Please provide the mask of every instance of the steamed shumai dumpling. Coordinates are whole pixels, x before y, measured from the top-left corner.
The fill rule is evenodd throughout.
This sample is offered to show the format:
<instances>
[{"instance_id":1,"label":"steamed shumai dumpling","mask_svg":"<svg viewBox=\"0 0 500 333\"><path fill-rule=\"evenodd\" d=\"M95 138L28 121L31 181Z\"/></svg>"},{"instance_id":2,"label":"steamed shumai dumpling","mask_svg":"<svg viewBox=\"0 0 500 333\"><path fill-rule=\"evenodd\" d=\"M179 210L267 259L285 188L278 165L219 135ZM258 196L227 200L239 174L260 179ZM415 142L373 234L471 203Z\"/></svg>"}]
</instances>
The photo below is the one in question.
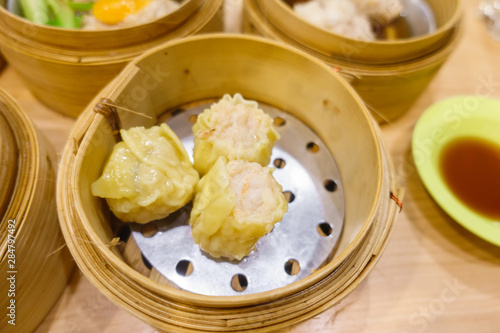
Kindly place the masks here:
<instances>
[{"instance_id":1,"label":"steamed shumai dumpling","mask_svg":"<svg viewBox=\"0 0 500 333\"><path fill-rule=\"evenodd\" d=\"M360 12L366 15L372 19L382 24L387 24L391 21L400 16L401 13L404 8L401 0L351 0L357 7Z\"/></svg>"},{"instance_id":2,"label":"steamed shumai dumpling","mask_svg":"<svg viewBox=\"0 0 500 333\"><path fill-rule=\"evenodd\" d=\"M269 163L272 149L275 142L279 139L279 135L273 125L273 119L261 110L256 101L247 101L239 94L235 94L234 97L225 94L222 99L200 114L193 128L194 140L194 148L193 153L195 169L202 175L206 174L210 168L215 163L219 156L223 156L230 160L242 159L252 162L256 162L264 166Z\"/></svg>"},{"instance_id":3,"label":"steamed shumai dumpling","mask_svg":"<svg viewBox=\"0 0 500 333\"><path fill-rule=\"evenodd\" d=\"M306 2L296 2L293 7L296 14L304 20L314 25L331 32L349 38L366 41L374 40L375 36L368 16L360 12L352 0L313 0Z\"/></svg>"},{"instance_id":4,"label":"steamed shumai dumpling","mask_svg":"<svg viewBox=\"0 0 500 333\"><path fill-rule=\"evenodd\" d=\"M227 161L224 157L220 157L207 174L198 182L190 219L193 240L205 251L214 257L223 257L240 260L251 252L259 239L272 230L275 223L281 221L288 208L288 204L282 192L282 188L272 175L274 168L264 167L257 163L240 160Z\"/></svg>"},{"instance_id":5,"label":"steamed shumai dumpling","mask_svg":"<svg viewBox=\"0 0 500 333\"><path fill-rule=\"evenodd\" d=\"M123 141L116 144L100 178L92 184L92 193L96 196L106 198L108 204L113 213L123 222L133 222L144 223L165 217L182 207L192 199L194 188L199 179L199 175L194 169L189 159L187 152L177 136L165 123L148 129L137 127L120 131Z\"/></svg>"}]
</instances>

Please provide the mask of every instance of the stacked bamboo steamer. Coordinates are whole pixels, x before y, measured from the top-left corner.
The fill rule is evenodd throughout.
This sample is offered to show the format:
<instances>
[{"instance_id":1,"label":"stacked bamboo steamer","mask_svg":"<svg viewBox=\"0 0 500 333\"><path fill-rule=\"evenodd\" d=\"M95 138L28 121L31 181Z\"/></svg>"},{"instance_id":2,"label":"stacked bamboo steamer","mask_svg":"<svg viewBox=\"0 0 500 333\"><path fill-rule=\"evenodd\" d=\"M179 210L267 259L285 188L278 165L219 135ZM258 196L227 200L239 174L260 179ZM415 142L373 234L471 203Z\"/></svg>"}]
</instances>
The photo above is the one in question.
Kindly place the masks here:
<instances>
[{"instance_id":1,"label":"stacked bamboo steamer","mask_svg":"<svg viewBox=\"0 0 500 333\"><path fill-rule=\"evenodd\" d=\"M166 41L208 31L220 31L222 27L222 0L185 0L178 10L157 21L125 29L118 29L102 31L87 31L72 29L63 29L46 26L37 25L9 12L5 8L6 0L0 0L0 48L8 62L21 76L32 93L42 102L54 110L73 117L77 117L94 96L101 89L132 59L149 49Z\"/></svg>"},{"instance_id":2,"label":"stacked bamboo steamer","mask_svg":"<svg viewBox=\"0 0 500 333\"><path fill-rule=\"evenodd\" d=\"M254 33L292 45L326 62L340 72L352 85L379 122L387 122L397 118L406 112L420 95L456 47L459 40L462 15L462 0L426 0L435 17L437 28L434 32L422 36L398 40L365 42L343 37L319 28L299 18L284 0L244 0L244 9L243 30L248 33Z\"/></svg>"},{"instance_id":3,"label":"stacked bamboo steamer","mask_svg":"<svg viewBox=\"0 0 500 333\"><path fill-rule=\"evenodd\" d=\"M278 330L308 319L339 302L363 280L378 260L385 246L400 208L397 197L401 194L395 182L392 166L382 143L377 125L353 90L330 68L318 60L293 48L260 38L225 34L193 37L167 43L133 60L115 80L99 93L77 121L63 154L58 177L57 196L61 226L69 248L81 270L93 284L115 303L149 324L161 329L178 332L235 332L244 330L263 332ZM91 184L99 177L116 141L116 132L119 123L125 129L135 126L150 126L174 110L202 101L220 98L224 94L238 92L247 98L277 107L299 119L317 133L335 158L340 171L344 188L345 208L344 230L333 259L307 277L285 287L254 294L231 296L206 296L185 291L154 281L128 265L117 244L127 240L114 231L113 218L105 201L92 195ZM152 87L145 87L149 74L143 69L154 65L163 70L168 68L169 75ZM142 98L134 100L131 96L140 91Z\"/></svg>"},{"instance_id":4,"label":"stacked bamboo steamer","mask_svg":"<svg viewBox=\"0 0 500 333\"><path fill-rule=\"evenodd\" d=\"M74 266L71 256L64 244L64 240L58 223L55 192L56 173L55 168L56 163L55 154L26 115L8 94L0 89L0 178L3 182L0 198L0 268L3 277L0 282L1 304L4 314L0 319L0 326L3 332L29 332L34 330L50 310L64 289Z\"/></svg>"}]
</instances>

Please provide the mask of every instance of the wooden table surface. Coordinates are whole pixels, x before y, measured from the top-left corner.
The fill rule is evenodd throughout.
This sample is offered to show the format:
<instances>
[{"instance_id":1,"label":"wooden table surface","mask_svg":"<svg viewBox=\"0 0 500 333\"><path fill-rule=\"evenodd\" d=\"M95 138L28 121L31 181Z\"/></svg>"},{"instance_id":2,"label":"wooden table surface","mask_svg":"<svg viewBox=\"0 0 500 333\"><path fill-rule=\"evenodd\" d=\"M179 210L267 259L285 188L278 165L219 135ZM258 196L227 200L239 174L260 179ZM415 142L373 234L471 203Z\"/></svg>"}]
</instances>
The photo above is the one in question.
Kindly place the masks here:
<instances>
[{"instance_id":1,"label":"wooden table surface","mask_svg":"<svg viewBox=\"0 0 500 333\"><path fill-rule=\"evenodd\" d=\"M398 218L390 241L381 259L365 281L342 302L320 315L286 331L292 333L333 332L500 332L500 248L483 241L462 228L442 211L424 189L410 157L410 142L413 128L420 114L429 106L445 98L462 94L485 94L500 99L500 43L491 39L477 14L477 1L467 0L466 4L465 31L461 44L411 110L397 121L382 127L383 136L392 157L400 183L406 190L403 210ZM112 303L95 288L77 269L62 296L36 332L155 332L154 328L142 322ZM6 68L0 75L0 87L12 94L57 150L61 152L75 120L57 114L36 101L12 68ZM237 7L239 0L229 1L231 6Z\"/></svg>"}]
</instances>

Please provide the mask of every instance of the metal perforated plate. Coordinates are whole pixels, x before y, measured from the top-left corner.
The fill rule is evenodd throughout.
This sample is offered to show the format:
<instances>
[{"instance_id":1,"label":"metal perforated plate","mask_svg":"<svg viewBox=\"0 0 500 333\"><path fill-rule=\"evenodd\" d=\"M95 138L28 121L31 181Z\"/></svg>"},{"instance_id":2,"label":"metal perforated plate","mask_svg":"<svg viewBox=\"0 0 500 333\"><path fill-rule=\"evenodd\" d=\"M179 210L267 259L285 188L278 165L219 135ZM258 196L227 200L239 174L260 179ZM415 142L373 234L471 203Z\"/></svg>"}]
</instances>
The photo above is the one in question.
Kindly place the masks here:
<instances>
[{"instance_id":1,"label":"metal perforated plate","mask_svg":"<svg viewBox=\"0 0 500 333\"><path fill-rule=\"evenodd\" d=\"M187 206L165 219L152 222L145 225L131 224L133 236L144 256L152 266L169 280L185 290L198 294L223 296L248 294L267 291L282 287L306 277L331 258L342 232L344 217L344 200L342 183L334 158L316 134L300 121L289 114L268 106L261 104L262 109L275 119L276 128L281 136L274 147L270 165L277 168L273 175L282 186L289 203L289 210L271 232L259 240L254 251L240 262L213 258L201 250L193 241L189 224L190 207ZM181 112L166 122L178 135L192 159L192 151L194 146L192 130L192 119L210 105L206 104Z\"/></svg>"}]
</instances>

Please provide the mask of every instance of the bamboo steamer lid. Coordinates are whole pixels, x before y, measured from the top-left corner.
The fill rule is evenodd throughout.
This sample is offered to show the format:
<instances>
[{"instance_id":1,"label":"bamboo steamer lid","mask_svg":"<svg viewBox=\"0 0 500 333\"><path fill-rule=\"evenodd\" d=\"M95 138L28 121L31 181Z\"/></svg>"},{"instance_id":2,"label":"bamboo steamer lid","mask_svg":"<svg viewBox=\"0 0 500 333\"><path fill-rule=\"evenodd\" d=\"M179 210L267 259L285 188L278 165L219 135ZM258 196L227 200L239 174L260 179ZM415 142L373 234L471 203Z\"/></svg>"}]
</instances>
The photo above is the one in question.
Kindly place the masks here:
<instances>
[{"instance_id":1,"label":"bamboo steamer lid","mask_svg":"<svg viewBox=\"0 0 500 333\"><path fill-rule=\"evenodd\" d=\"M431 33L416 37L391 41L358 41L338 35L317 27L305 21L295 14L292 7L283 0L254 0L264 16L275 28L298 43L325 55L342 59L347 59L356 63L379 64L388 64L408 61L431 53L442 46L460 23L462 14L462 0L426 0L435 17L437 29Z\"/></svg>"},{"instance_id":2,"label":"bamboo steamer lid","mask_svg":"<svg viewBox=\"0 0 500 333\"><path fill-rule=\"evenodd\" d=\"M222 27L221 13L223 0L186 0L179 9L158 21L130 28L105 31L88 31L64 29L37 25L10 13L0 5L0 48L9 62L21 76L32 93L42 102L54 110L73 117L78 116L84 108L100 89L106 85L132 59L149 49L166 41L208 31L220 31Z\"/></svg>"},{"instance_id":3,"label":"bamboo steamer lid","mask_svg":"<svg viewBox=\"0 0 500 333\"><path fill-rule=\"evenodd\" d=\"M320 59L331 66L351 84L370 110L375 118L379 123L389 122L403 115L413 104L425 89L441 67L456 48L460 40L461 32L460 25L453 29L448 37L443 40L443 45L426 55L405 61L382 64L372 64L356 62L351 59L344 59L322 53L294 40L275 27L272 23L267 20L257 5L257 0L244 0L243 32L256 34L294 46Z\"/></svg>"},{"instance_id":4,"label":"bamboo steamer lid","mask_svg":"<svg viewBox=\"0 0 500 333\"><path fill-rule=\"evenodd\" d=\"M5 315L0 318L0 326L4 332L32 332L44 318L62 293L73 270L74 264L64 242L58 223L55 194L56 161L54 152L15 101L4 91L0 89L0 140L1 176L4 181L0 195L0 269L9 277L15 276L12 280L2 279L0 289L3 295L1 305L4 310L15 300L15 327L7 322L14 318ZM9 315L13 310L7 310Z\"/></svg>"},{"instance_id":5,"label":"bamboo steamer lid","mask_svg":"<svg viewBox=\"0 0 500 333\"><path fill-rule=\"evenodd\" d=\"M387 242L399 209L397 196L401 195L394 178L393 169L381 140L377 126L353 90L330 68L314 58L293 48L257 37L224 34L193 37L171 42L154 49L131 62L119 76L97 95L77 121L63 154L58 179L58 203L61 226L71 252L81 270L93 284L115 303L151 325L168 331L191 332L234 332L244 330L267 332L287 327L310 318L339 302L364 279L377 261ZM179 107L237 92L250 99L276 106L296 117L318 134L337 160L345 187L345 221L343 234L333 259L309 276L290 285L267 292L234 296L207 296L188 292L160 282L162 278L147 277L125 261L127 254L119 251L119 238L114 231L111 214L104 201L91 195L90 186L99 176L114 145L118 119L124 128L135 126L150 126ZM169 75L149 90L145 85L149 75L141 69L156 63L160 69L167 68ZM134 94L143 98L132 99Z\"/></svg>"}]
</instances>

